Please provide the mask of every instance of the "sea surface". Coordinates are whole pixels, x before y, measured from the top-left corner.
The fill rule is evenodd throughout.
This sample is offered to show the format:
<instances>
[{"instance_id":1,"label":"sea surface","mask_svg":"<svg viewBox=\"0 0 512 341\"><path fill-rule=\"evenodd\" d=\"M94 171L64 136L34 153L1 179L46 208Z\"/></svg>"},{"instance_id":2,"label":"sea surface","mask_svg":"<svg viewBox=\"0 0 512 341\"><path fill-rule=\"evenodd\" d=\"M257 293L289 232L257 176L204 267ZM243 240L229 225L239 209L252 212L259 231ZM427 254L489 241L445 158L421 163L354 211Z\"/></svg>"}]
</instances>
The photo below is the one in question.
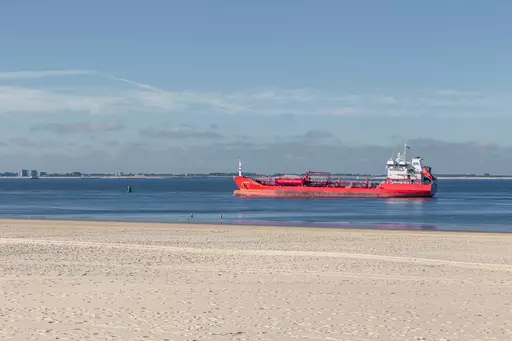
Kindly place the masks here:
<instances>
[{"instance_id":1,"label":"sea surface","mask_svg":"<svg viewBox=\"0 0 512 341\"><path fill-rule=\"evenodd\" d=\"M58 219L157 222L218 223L222 214L224 224L279 225L343 228L408 229L459 231L512 232L512 180L439 180L437 196L432 199L379 199L357 198L325 199L270 199L233 197L235 185L232 178L139 179L18 179L0 178L0 218ZM126 192L128 185L132 186L133 193Z\"/></svg>"}]
</instances>

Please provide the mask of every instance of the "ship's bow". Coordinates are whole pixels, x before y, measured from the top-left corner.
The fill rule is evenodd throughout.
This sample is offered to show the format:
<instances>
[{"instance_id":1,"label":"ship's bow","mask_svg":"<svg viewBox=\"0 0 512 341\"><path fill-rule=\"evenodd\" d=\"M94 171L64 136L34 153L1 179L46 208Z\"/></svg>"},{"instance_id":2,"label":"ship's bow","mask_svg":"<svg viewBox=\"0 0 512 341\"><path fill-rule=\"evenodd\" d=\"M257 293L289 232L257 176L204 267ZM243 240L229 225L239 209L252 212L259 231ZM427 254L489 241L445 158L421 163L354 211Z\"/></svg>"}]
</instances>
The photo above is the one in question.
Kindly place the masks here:
<instances>
[{"instance_id":1,"label":"ship's bow","mask_svg":"<svg viewBox=\"0 0 512 341\"><path fill-rule=\"evenodd\" d=\"M238 189L234 191L234 195L237 196L247 196L251 194L251 193L260 189L264 186L249 178L247 178L243 176L237 176L239 177L234 177L234 181L238 188Z\"/></svg>"}]
</instances>

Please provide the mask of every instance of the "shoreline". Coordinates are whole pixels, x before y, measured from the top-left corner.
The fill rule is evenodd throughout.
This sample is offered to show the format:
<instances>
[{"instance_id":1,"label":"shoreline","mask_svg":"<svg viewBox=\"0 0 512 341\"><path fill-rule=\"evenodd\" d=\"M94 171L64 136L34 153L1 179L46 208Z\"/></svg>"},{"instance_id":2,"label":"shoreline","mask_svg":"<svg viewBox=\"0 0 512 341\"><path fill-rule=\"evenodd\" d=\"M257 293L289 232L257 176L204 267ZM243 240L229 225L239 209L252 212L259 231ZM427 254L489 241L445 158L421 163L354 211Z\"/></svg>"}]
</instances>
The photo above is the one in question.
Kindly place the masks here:
<instances>
[{"instance_id":1,"label":"shoreline","mask_svg":"<svg viewBox=\"0 0 512 341\"><path fill-rule=\"evenodd\" d=\"M131 180L145 179L149 180L154 179L204 179L208 178L215 179L232 179L234 176L212 176L208 175L200 176L202 175L194 176L175 176L170 175L166 176L86 176L82 177L76 176L42 176L32 179L29 177L7 176L0 176L0 179L38 180L57 179L93 179L116 180L122 179ZM487 177L483 176L438 176L437 180L512 180L512 176L491 176ZM370 176L369 180L385 180L386 176ZM346 179L356 179L358 176L339 176ZM359 180L363 179L367 176L359 176ZM339 175L331 175L337 177Z\"/></svg>"},{"instance_id":2,"label":"shoreline","mask_svg":"<svg viewBox=\"0 0 512 341\"><path fill-rule=\"evenodd\" d=\"M45 223L45 224L52 223L58 225L76 225L74 224L97 226L108 224L114 227L123 226L142 227L167 229L198 230L224 229L244 231L252 230L267 231L289 231L289 232L310 230L323 232L330 231L366 233L391 233L412 235L412 233L425 234L438 234L444 236L469 234L467 235L494 236L499 235L508 236L512 236L512 232L503 231L449 230L442 230L426 228L399 228L363 226L352 227L344 225L337 225L325 226L328 224L322 224L323 226L292 224L279 224L268 222L263 222L259 224L244 223L232 223L228 222L218 223L213 223L193 221L173 222L128 221L118 220L99 220L95 219L87 220L59 219L29 218L0 218L0 225L5 224L28 223L32 224Z\"/></svg>"}]
</instances>

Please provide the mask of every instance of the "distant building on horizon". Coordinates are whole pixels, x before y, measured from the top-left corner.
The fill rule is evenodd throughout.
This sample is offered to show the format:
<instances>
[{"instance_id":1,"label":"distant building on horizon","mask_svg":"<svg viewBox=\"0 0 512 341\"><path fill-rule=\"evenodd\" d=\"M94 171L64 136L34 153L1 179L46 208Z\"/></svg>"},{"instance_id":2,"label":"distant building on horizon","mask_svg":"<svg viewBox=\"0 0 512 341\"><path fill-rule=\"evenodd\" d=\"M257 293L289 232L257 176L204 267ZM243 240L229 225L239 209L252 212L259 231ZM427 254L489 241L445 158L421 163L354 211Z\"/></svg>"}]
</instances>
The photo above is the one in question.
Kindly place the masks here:
<instances>
[{"instance_id":1,"label":"distant building on horizon","mask_svg":"<svg viewBox=\"0 0 512 341\"><path fill-rule=\"evenodd\" d=\"M36 170L30 170L30 171L26 169L19 169L17 173L17 176L20 177L29 177L36 178L42 176L46 176L47 174L47 172L40 172Z\"/></svg>"}]
</instances>

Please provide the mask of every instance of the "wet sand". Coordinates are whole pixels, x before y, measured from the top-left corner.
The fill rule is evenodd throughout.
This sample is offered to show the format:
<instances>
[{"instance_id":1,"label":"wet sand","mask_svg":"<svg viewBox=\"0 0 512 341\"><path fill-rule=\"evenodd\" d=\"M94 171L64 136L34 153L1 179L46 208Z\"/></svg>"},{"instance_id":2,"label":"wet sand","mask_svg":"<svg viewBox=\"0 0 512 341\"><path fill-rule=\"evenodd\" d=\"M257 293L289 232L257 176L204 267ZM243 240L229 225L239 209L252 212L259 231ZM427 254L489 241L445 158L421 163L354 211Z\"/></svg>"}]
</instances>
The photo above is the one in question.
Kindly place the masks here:
<instances>
[{"instance_id":1,"label":"wet sand","mask_svg":"<svg viewBox=\"0 0 512 341\"><path fill-rule=\"evenodd\" d=\"M512 235L502 234L324 229L248 226L11 220L0 220L0 340L354 340L512 340Z\"/></svg>"}]
</instances>

